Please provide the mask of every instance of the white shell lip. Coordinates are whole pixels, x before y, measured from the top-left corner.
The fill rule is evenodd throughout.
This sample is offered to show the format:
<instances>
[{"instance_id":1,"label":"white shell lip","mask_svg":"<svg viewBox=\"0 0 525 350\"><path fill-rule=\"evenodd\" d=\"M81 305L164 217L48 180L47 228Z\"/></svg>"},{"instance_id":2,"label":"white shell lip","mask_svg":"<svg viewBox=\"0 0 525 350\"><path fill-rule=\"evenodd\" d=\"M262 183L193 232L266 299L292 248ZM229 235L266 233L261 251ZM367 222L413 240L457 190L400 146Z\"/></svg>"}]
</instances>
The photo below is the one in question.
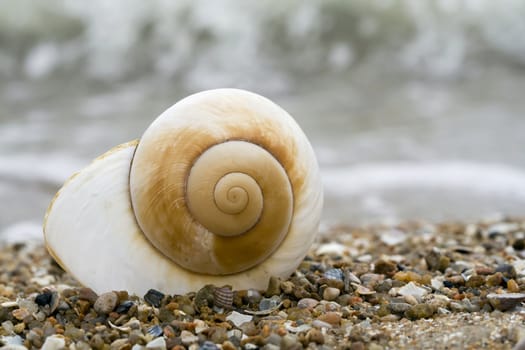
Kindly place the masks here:
<instances>
[{"instance_id":1,"label":"white shell lip","mask_svg":"<svg viewBox=\"0 0 525 350\"><path fill-rule=\"evenodd\" d=\"M316 232L305 232L305 229L317 231L322 204L322 194L317 189L312 191L310 201L311 210L305 211L296 219L295 232L290 232L278 251L260 265L241 273L224 276L216 276L197 274L181 268L154 248L145 237L136 223L129 196L129 169L137 141L118 146L97 159L70 179L57 194L47 212L44 224L45 241L50 254L70 273L81 283L99 293L111 290L127 290L138 295L143 295L151 288L168 293L181 294L197 290L206 284L229 284L235 289L265 289L271 276L287 277L292 273L304 257L305 245L311 246Z\"/></svg>"}]
</instances>

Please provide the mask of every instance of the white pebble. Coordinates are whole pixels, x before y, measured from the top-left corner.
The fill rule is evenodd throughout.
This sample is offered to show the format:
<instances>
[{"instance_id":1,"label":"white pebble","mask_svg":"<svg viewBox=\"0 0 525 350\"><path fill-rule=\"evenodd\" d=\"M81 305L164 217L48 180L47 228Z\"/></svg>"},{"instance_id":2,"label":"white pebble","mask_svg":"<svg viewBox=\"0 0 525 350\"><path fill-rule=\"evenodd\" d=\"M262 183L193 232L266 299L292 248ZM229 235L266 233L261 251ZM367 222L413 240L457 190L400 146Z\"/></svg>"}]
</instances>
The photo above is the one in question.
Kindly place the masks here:
<instances>
[{"instance_id":1,"label":"white pebble","mask_svg":"<svg viewBox=\"0 0 525 350\"><path fill-rule=\"evenodd\" d=\"M427 289L419 287L412 282L409 282L409 283L402 287L398 289L398 294L402 296L412 296L418 299L430 292Z\"/></svg>"},{"instance_id":2,"label":"white pebble","mask_svg":"<svg viewBox=\"0 0 525 350\"><path fill-rule=\"evenodd\" d=\"M253 318L253 316L239 313L240 312L233 311L231 314L226 317L226 320L231 322L237 327L247 322L250 322Z\"/></svg>"},{"instance_id":3,"label":"white pebble","mask_svg":"<svg viewBox=\"0 0 525 350\"><path fill-rule=\"evenodd\" d=\"M406 234L399 230L394 229L383 232L380 237L380 238L382 242L390 246L394 246L404 242L406 239Z\"/></svg>"},{"instance_id":4,"label":"white pebble","mask_svg":"<svg viewBox=\"0 0 525 350\"><path fill-rule=\"evenodd\" d=\"M328 255L339 256L343 256L345 252L347 249L347 247L339 243L335 242L330 242L332 243L327 243L320 246L317 249L315 253L317 255Z\"/></svg>"},{"instance_id":5,"label":"white pebble","mask_svg":"<svg viewBox=\"0 0 525 350\"><path fill-rule=\"evenodd\" d=\"M198 342L198 337L189 331L183 330L181 333L181 340L183 344L187 346L193 343Z\"/></svg>"},{"instance_id":6,"label":"white pebble","mask_svg":"<svg viewBox=\"0 0 525 350\"><path fill-rule=\"evenodd\" d=\"M165 337L158 337L148 343L147 342L146 349L165 350L166 350L166 342L164 338Z\"/></svg>"},{"instance_id":7,"label":"white pebble","mask_svg":"<svg viewBox=\"0 0 525 350\"><path fill-rule=\"evenodd\" d=\"M59 335L54 335L47 337L41 349L42 350L56 350L63 349L65 346L65 340L63 336Z\"/></svg>"}]
</instances>

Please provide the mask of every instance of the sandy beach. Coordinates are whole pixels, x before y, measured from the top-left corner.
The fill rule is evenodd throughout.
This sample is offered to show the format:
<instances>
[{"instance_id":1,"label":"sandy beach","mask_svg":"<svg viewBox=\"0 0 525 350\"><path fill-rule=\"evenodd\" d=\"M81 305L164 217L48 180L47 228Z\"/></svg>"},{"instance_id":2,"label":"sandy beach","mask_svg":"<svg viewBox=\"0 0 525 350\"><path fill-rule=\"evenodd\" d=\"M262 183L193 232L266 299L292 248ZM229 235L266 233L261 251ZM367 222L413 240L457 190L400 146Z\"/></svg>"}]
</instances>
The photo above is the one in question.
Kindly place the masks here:
<instances>
[{"instance_id":1,"label":"sandy beach","mask_svg":"<svg viewBox=\"0 0 525 350\"><path fill-rule=\"evenodd\" d=\"M296 272L288 280L272 279L265 291L249 290L232 291L228 286L208 286L187 295L176 295L152 290L141 296L130 295L125 291L108 291L99 295L80 285L54 262L41 243L4 244L0 250L1 273L0 278L0 340L6 349L90 349L280 349L320 348L363 349L522 349L525 345L525 309L521 306L525 298L525 219L501 219L468 224L408 222L397 226L370 226L364 227L334 226L324 230Z\"/></svg>"}]
</instances>

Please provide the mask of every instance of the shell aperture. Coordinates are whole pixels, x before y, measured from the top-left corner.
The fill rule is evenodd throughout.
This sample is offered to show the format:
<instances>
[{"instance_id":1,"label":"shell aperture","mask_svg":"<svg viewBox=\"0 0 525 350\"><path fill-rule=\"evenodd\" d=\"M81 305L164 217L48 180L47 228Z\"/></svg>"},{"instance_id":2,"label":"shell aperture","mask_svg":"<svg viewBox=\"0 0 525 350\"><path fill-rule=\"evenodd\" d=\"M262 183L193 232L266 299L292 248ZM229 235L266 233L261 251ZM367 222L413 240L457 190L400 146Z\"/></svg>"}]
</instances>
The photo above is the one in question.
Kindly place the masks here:
<instances>
[{"instance_id":1,"label":"shell aperture","mask_svg":"<svg viewBox=\"0 0 525 350\"><path fill-rule=\"evenodd\" d=\"M107 155L98 159L63 186L50 206L44 225L46 242L51 253L61 265L83 283L99 291L110 289L128 289L133 292L152 288L174 292L185 292L209 283L229 284L236 288L264 288L271 275L288 276L301 261L312 242L317 231L322 205L322 192L317 163L309 142L295 122L286 112L269 100L247 91L232 89L220 89L201 92L181 100L158 117L146 131L138 143L127 147L126 160L116 165ZM83 247L94 246L96 240L105 240L119 246L100 253L107 255L102 261L113 261L112 273L95 273L81 264L98 264L85 261L89 254L72 247L80 240L62 238L67 234L82 237ZM146 271L135 263L118 261L114 255L134 254L139 252L145 258L140 262L146 267L158 269L163 272ZM101 194L99 189L113 185L118 195ZM65 219L65 215L76 216L75 222ZM105 210L105 214L96 217L97 210ZM114 277L112 282L108 281L108 274ZM120 149L111 156L124 152Z\"/></svg>"}]
</instances>

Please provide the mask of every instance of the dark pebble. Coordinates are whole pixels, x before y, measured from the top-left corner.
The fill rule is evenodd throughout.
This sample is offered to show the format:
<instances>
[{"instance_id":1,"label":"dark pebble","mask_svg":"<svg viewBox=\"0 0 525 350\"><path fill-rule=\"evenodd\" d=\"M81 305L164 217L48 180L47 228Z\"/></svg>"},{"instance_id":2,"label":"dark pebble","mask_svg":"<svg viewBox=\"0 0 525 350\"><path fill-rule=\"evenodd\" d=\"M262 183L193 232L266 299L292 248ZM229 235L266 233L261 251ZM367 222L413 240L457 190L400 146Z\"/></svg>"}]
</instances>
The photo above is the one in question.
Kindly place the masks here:
<instances>
[{"instance_id":1,"label":"dark pebble","mask_svg":"<svg viewBox=\"0 0 525 350\"><path fill-rule=\"evenodd\" d=\"M391 277L397 272L397 265L393 262L381 259L375 262L374 273L386 275L386 276Z\"/></svg>"},{"instance_id":2,"label":"dark pebble","mask_svg":"<svg viewBox=\"0 0 525 350\"><path fill-rule=\"evenodd\" d=\"M47 291L43 293L36 296L35 301L36 304L40 306L42 306L49 305L52 299L53 292Z\"/></svg>"},{"instance_id":3,"label":"dark pebble","mask_svg":"<svg viewBox=\"0 0 525 350\"><path fill-rule=\"evenodd\" d=\"M144 297L144 300L154 307L160 307L163 297L164 299L164 294L154 289L150 289L146 294Z\"/></svg>"},{"instance_id":4,"label":"dark pebble","mask_svg":"<svg viewBox=\"0 0 525 350\"><path fill-rule=\"evenodd\" d=\"M508 264L501 264L496 268L496 272L501 272L504 277L510 279L515 279L516 277L516 273L515 269L512 265Z\"/></svg>"},{"instance_id":5,"label":"dark pebble","mask_svg":"<svg viewBox=\"0 0 525 350\"><path fill-rule=\"evenodd\" d=\"M411 305L407 303L400 302L398 303L392 303L388 305L388 307L391 313L399 314L403 314L409 310L412 306Z\"/></svg>"},{"instance_id":6,"label":"dark pebble","mask_svg":"<svg viewBox=\"0 0 525 350\"><path fill-rule=\"evenodd\" d=\"M512 245L512 246L515 250L520 251L525 249L525 239L517 239Z\"/></svg>"},{"instance_id":7,"label":"dark pebble","mask_svg":"<svg viewBox=\"0 0 525 350\"><path fill-rule=\"evenodd\" d=\"M410 309L405 312L405 316L410 319L415 319L428 318L432 316L434 314L435 310L431 305L425 304L419 304L412 306Z\"/></svg>"},{"instance_id":8,"label":"dark pebble","mask_svg":"<svg viewBox=\"0 0 525 350\"><path fill-rule=\"evenodd\" d=\"M129 300L123 302L118 305L115 311L120 314L123 314L128 312L130 308L134 305L134 302Z\"/></svg>"}]
</instances>

